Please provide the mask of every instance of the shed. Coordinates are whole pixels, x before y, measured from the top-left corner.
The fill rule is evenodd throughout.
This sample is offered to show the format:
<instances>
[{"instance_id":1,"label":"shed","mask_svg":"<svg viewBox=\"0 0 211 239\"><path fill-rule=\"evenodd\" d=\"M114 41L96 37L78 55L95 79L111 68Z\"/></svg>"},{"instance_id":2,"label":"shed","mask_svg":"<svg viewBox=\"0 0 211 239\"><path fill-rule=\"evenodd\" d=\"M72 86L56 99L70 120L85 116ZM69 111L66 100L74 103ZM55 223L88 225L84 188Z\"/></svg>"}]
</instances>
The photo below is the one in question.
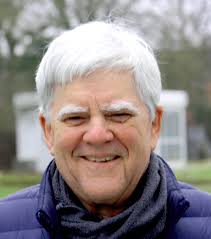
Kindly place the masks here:
<instances>
[{"instance_id":1,"label":"shed","mask_svg":"<svg viewBox=\"0 0 211 239\"><path fill-rule=\"evenodd\" d=\"M25 92L14 95L13 99L13 103L15 111L16 123L16 150L17 154L16 156L18 164L28 164L36 171L43 172L52 158L47 149L44 142L38 120L38 100L35 92ZM182 91L175 91L169 90L167 91L163 91L160 102L164 109L163 121L161 135L157 147L155 151L167 160L172 167L180 166L184 166L187 160L187 147L186 124L186 108L188 104L188 97L186 92Z\"/></svg>"},{"instance_id":2,"label":"shed","mask_svg":"<svg viewBox=\"0 0 211 239\"><path fill-rule=\"evenodd\" d=\"M181 167L185 166L188 158L187 151L187 126L186 111L188 104L188 96L185 91L173 90L164 90L161 95L160 104L164 110L162 124L161 135L159 139L157 147L155 151L165 159L166 159L173 168L177 167Z\"/></svg>"}]
</instances>

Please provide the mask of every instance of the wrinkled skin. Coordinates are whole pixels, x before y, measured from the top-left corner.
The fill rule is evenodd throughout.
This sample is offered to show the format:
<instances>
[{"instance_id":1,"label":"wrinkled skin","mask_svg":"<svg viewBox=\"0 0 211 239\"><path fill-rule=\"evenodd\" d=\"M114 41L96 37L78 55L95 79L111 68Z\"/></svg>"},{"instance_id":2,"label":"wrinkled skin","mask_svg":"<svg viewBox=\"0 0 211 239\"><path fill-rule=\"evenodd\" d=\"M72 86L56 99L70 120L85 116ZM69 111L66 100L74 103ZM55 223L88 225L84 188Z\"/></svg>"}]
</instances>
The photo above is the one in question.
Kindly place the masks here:
<instances>
[{"instance_id":1,"label":"wrinkled skin","mask_svg":"<svg viewBox=\"0 0 211 239\"><path fill-rule=\"evenodd\" d=\"M124 210L124 206L134 190L145 171L149 162L150 154L156 145L160 130L162 111L159 107L156 110L156 116L154 120L151 119L148 109L137 94L133 80L132 73L128 71L118 70L107 71L103 70L98 70L86 76L75 78L71 83L62 88L58 86L55 90L54 99L50 111L51 120L49 125L45 120L44 116L40 115L40 122L44 132L45 140L52 155L54 155L56 164L65 181L88 210L103 218L112 216ZM123 107L119 109L105 110L105 106L114 104L120 102L128 102L133 106L135 110L127 107ZM68 105L72 105L76 106L76 112L67 112L58 118L58 113ZM85 110L79 110L77 113L77 108Z\"/></svg>"}]
</instances>

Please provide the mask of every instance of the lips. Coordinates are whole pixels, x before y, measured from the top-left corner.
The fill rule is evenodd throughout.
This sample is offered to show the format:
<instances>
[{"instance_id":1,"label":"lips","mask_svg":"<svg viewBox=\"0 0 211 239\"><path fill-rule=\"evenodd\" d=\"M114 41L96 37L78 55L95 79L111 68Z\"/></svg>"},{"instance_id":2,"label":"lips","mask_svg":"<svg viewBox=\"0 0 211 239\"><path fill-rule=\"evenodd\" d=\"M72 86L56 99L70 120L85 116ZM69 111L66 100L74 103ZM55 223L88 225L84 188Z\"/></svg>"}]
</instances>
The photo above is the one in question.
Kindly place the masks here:
<instances>
[{"instance_id":1,"label":"lips","mask_svg":"<svg viewBox=\"0 0 211 239\"><path fill-rule=\"evenodd\" d=\"M83 159L93 162L108 162L114 160L115 160L120 157L117 155L112 155L110 156L99 157L95 156L82 156Z\"/></svg>"}]
</instances>

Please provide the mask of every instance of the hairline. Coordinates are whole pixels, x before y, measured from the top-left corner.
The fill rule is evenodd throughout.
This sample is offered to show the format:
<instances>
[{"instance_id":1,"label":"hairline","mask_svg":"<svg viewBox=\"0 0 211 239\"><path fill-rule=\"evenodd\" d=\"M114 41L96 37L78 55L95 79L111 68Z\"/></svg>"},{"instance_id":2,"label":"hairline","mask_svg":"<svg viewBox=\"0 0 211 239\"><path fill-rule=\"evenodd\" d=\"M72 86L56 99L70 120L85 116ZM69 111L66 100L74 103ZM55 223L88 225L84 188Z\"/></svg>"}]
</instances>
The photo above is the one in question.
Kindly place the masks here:
<instances>
[{"instance_id":1,"label":"hairline","mask_svg":"<svg viewBox=\"0 0 211 239\"><path fill-rule=\"evenodd\" d=\"M51 67L52 62L51 55L46 58L45 54L43 58L37 72L36 79L38 92L40 95L40 109L42 114L49 118L49 114L51 103L53 102L54 90L57 85L61 85L64 86L71 82L75 77L80 76L86 75L101 68L104 69L117 69L124 70L127 66L128 70L132 68L133 75L135 84L140 100L142 100L148 108L153 119L155 114L155 109L158 102L158 95L160 90L156 91L155 89L156 87L160 88L159 83L160 79L159 75L159 69L156 64L157 64L155 57L152 50L144 40L134 32L127 28L120 25L111 23L106 23L114 26L113 28L111 25L112 33L111 31L113 37L116 33L117 28L121 29L120 30L120 34L124 34L128 35L132 34L135 35L127 39L138 41L135 43L142 46L137 48L140 50L136 53L132 50L126 50L126 55L123 54L123 48L116 51L114 55L109 53L110 58L106 58L103 54L102 62L97 54L97 61L94 60L95 63L94 66L87 62L85 65L76 65L76 67L82 67L80 72L80 68L76 68L76 72L74 69L75 66L71 67L71 61L67 67L67 65L63 67L63 71L58 75L59 79L55 78L56 77L52 73L53 70L49 71L47 67ZM59 49L59 43L61 46L61 41L56 40L56 44L55 46L55 39L52 43L54 48ZM42 83L42 79L46 73L48 78ZM150 65L153 70L148 71L147 64L152 64ZM133 57L129 60L125 60L125 56L129 53L128 57ZM141 53L143 58L141 61L137 60ZM156 86L151 87L150 79ZM69 32L66 31L64 33L66 37ZM143 62L145 68L141 69L142 65ZM154 78L159 78L158 80L151 80ZM140 78L144 78L145 79L141 82ZM112 62L108 61L108 59L112 59ZM131 49L131 41L129 46ZM43 66L43 59L45 59ZM116 58L118 55L120 58ZM107 37L105 40L108 41ZM103 24L104 22L100 22ZM117 40L119 39L117 36ZM51 43L49 47L51 47ZM41 71L39 70L41 67Z\"/></svg>"}]
</instances>

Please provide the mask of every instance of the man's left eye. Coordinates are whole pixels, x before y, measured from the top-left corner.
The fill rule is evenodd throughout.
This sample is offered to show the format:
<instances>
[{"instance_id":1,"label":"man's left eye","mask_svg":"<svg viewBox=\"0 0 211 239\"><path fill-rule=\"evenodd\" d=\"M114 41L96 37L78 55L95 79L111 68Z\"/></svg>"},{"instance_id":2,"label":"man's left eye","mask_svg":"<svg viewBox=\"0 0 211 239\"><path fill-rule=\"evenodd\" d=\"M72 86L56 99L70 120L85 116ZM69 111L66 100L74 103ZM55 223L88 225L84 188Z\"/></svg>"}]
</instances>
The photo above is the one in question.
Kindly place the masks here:
<instances>
[{"instance_id":1,"label":"man's left eye","mask_svg":"<svg viewBox=\"0 0 211 239\"><path fill-rule=\"evenodd\" d=\"M116 122L124 123L125 122L130 118L131 118L131 115L128 113L117 113L115 114L109 115L108 118L113 121Z\"/></svg>"}]
</instances>

